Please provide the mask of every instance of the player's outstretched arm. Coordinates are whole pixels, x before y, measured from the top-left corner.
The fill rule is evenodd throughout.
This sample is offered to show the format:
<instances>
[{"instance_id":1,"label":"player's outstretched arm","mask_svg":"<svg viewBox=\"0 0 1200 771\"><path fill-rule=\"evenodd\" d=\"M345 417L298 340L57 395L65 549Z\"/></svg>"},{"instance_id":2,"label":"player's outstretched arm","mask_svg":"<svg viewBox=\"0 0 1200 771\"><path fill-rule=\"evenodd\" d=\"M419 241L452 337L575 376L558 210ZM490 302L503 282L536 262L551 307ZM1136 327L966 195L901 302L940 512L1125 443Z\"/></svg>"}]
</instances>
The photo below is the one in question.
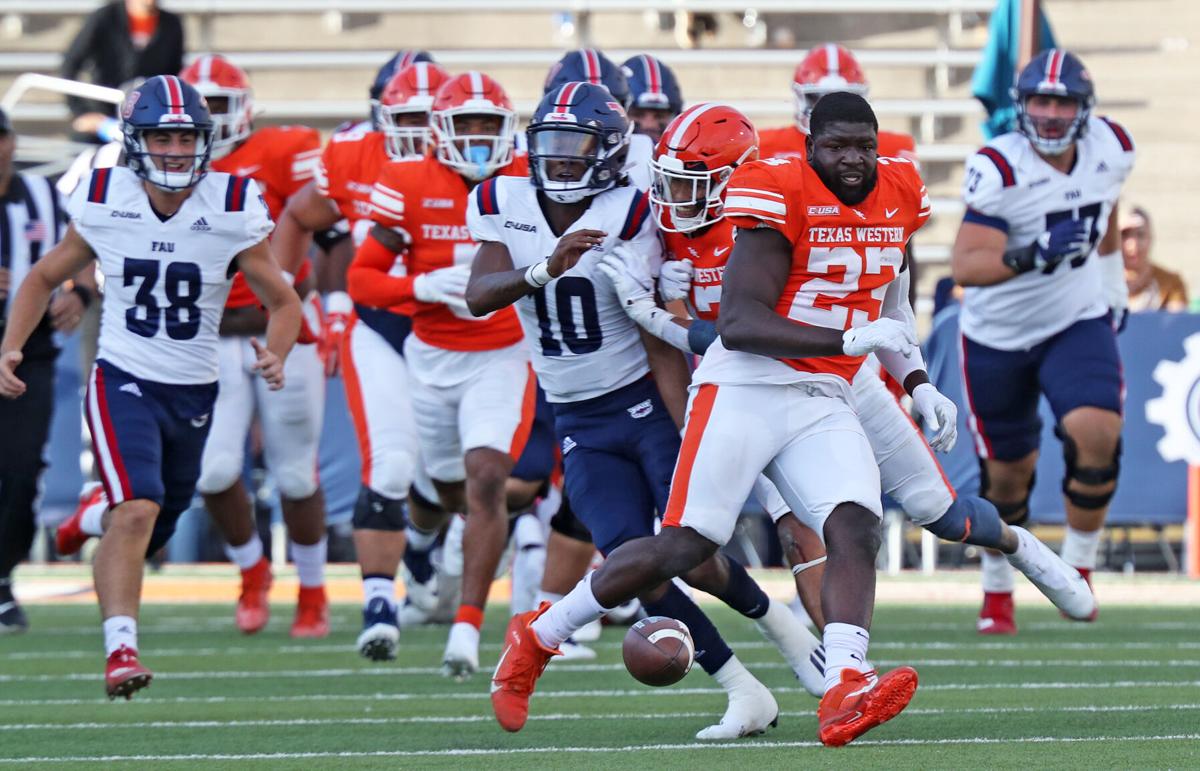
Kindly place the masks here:
<instances>
[{"instance_id":1,"label":"player's outstretched arm","mask_svg":"<svg viewBox=\"0 0 1200 771\"><path fill-rule=\"evenodd\" d=\"M68 279L77 274L95 258L95 253L73 226L68 227L62 240L33 265L10 304L10 309L3 338L0 342L0 395L13 399L24 393L25 385L13 373L22 360L21 350L45 313L53 291Z\"/></svg>"},{"instance_id":2,"label":"player's outstretched arm","mask_svg":"<svg viewBox=\"0 0 1200 771\"><path fill-rule=\"evenodd\" d=\"M602 243L606 234L600 231L583 229L566 233L558 242L554 251L550 256L521 270L516 270L507 246L500 242L483 240L473 262L465 296L468 307L475 316L482 316L511 305L523 297L541 288L574 266L585 252Z\"/></svg>"},{"instance_id":3,"label":"player's outstretched arm","mask_svg":"<svg viewBox=\"0 0 1200 771\"><path fill-rule=\"evenodd\" d=\"M767 356L792 358L833 356L844 353L842 330L799 324L776 313L775 309L788 278L792 256L792 245L784 235L774 228L739 229L730 258L724 273L720 315L717 324L717 330L726 348Z\"/></svg>"},{"instance_id":4,"label":"player's outstretched arm","mask_svg":"<svg viewBox=\"0 0 1200 771\"><path fill-rule=\"evenodd\" d=\"M289 198L276 226L272 240L272 248L280 265L291 274L296 275L308 252L313 232L329 229L340 220L340 214L333 202L319 193L311 181Z\"/></svg>"},{"instance_id":5,"label":"player's outstretched arm","mask_svg":"<svg viewBox=\"0 0 1200 771\"><path fill-rule=\"evenodd\" d=\"M1007 234L1000 229L974 222L962 222L951 253L951 265L954 282L962 286L989 286L1011 279L1016 273L1004 263L1004 255L1007 243Z\"/></svg>"},{"instance_id":6,"label":"player's outstretched arm","mask_svg":"<svg viewBox=\"0 0 1200 771\"><path fill-rule=\"evenodd\" d=\"M265 347L255 345L258 361L254 366L275 390L283 386L283 363L295 342L299 332L301 320L301 305L299 297L293 287L286 281L266 239L237 254L238 269L242 272L251 288L269 314Z\"/></svg>"}]
</instances>

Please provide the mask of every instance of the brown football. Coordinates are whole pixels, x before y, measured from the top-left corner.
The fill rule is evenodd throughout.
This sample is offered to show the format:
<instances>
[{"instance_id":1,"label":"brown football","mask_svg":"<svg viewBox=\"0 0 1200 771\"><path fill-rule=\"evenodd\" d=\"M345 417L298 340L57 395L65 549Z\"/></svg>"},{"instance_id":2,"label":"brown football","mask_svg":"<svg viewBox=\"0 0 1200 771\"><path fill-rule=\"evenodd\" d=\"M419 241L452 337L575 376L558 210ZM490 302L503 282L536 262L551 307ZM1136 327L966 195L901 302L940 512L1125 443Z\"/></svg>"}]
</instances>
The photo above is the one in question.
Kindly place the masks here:
<instances>
[{"instance_id":1,"label":"brown football","mask_svg":"<svg viewBox=\"0 0 1200 771\"><path fill-rule=\"evenodd\" d=\"M679 682L690 670L694 660L694 643L686 625L675 619L655 615L639 621L628 630L623 643L623 655L625 666L633 677L642 683L653 686L667 686Z\"/></svg>"}]
</instances>

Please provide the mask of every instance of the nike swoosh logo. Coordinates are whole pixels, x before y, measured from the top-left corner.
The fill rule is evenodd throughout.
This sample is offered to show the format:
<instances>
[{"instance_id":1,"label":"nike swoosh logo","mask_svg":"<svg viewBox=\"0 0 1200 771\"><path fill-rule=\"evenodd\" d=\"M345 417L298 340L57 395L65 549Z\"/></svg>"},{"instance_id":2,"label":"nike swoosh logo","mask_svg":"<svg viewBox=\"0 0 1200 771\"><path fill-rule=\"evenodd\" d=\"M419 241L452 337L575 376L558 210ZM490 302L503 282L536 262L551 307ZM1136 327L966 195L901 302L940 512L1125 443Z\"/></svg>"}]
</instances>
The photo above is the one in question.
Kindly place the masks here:
<instances>
[{"instance_id":1,"label":"nike swoosh logo","mask_svg":"<svg viewBox=\"0 0 1200 771\"><path fill-rule=\"evenodd\" d=\"M261 169L262 168L261 164L251 166L237 169L236 174L234 175L241 177L248 176Z\"/></svg>"},{"instance_id":2,"label":"nike swoosh logo","mask_svg":"<svg viewBox=\"0 0 1200 771\"><path fill-rule=\"evenodd\" d=\"M714 256L719 257L724 253L730 249L728 246L723 248L714 248L713 252Z\"/></svg>"},{"instance_id":3,"label":"nike swoosh logo","mask_svg":"<svg viewBox=\"0 0 1200 771\"><path fill-rule=\"evenodd\" d=\"M112 676L117 676L122 675L128 672L133 671L133 667L122 667L114 670L109 674Z\"/></svg>"},{"instance_id":4,"label":"nike swoosh logo","mask_svg":"<svg viewBox=\"0 0 1200 771\"><path fill-rule=\"evenodd\" d=\"M885 217L889 219L893 217L899 210L898 208L894 209L889 209L891 210L885 208Z\"/></svg>"},{"instance_id":5,"label":"nike swoosh logo","mask_svg":"<svg viewBox=\"0 0 1200 771\"><path fill-rule=\"evenodd\" d=\"M490 685L490 692L494 693L500 690L502 686L496 682L496 678L507 656L513 647L511 646L506 646L496 666Z\"/></svg>"}]
</instances>

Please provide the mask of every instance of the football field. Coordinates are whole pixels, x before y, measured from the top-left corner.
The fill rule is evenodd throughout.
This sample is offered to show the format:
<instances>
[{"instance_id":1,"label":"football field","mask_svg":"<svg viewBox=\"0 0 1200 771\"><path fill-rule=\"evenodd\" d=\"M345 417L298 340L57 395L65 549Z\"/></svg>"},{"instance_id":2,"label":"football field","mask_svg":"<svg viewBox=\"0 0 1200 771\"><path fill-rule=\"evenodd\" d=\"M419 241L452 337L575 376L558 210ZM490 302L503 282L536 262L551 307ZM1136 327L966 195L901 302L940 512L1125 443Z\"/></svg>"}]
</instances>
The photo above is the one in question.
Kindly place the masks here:
<instances>
[{"instance_id":1,"label":"football field","mask_svg":"<svg viewBox=\"0 0 1200 771\"><path fill-rule=\"evenodd\" d=\"M719 718L726 700L713 681L697 670L673 688L642 687L624 672L619 649L625 628L605 628L596 663L553 662L539 685L525 731L506 735L491 718L487 676L497 657L507 605L492 607L484 633L483 672L461 685L437 674L445 627L405 631L400 660L383 666L360 659L351 647L359 624L357 604L336 604L331 638L304 643L286 637L292 607L280 603L267 630L249 639L234 632L230 605L152 603L142 611L142 660L157 674L153 685L130 702L111 703L103 698L101 643L94 604L29 604L30 634L0 639L0 767L81 768L101 760L120 768L338 769L343 768L627 768L774 767L879 769L1050 768L1200 768L1200 609L1104 604L1096 625L1068 624L1042 601L1018 605L1019 636L981 639L973 631L974 606L965 604L903 605L884 600L877 609L871 651L878 668L912 664L922 680L914 701L904 714L843 750L822 749L816 742L815 700L802 691L782 661L747 621L726 610L706 605L742 660L776 695L781 711L778 727L761 737L717 744L696 743L693 733Z\"/></svg>"}]
</instances>

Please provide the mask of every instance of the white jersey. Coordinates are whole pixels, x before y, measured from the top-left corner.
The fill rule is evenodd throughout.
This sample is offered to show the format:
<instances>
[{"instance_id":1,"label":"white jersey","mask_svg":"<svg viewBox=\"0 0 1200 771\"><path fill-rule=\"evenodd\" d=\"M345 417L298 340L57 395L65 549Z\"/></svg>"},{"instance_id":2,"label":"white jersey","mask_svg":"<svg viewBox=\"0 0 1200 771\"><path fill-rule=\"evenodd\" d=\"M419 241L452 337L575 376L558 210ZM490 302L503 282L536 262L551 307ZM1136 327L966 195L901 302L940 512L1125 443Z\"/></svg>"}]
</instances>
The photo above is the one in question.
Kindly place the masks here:
<instances>
[{"instance_id":1,"label":"white jersey","mask_svg":"<svg viewBox=\"0 0 1200 771\"><path fill-rule=\"evenodd\" d=\"M655 143L649 136L642 134L633 134L630 138L629 150L625 170L632 186L640 190L649 190L652 181L650 163L653 157Z\"/></svg>"},{"instance_id":2,"label":"white jersey","mask_svg":"<svg viewBox=\"0 0 1200 771\"><path fill-rule=\"evenodd\" d=\"M218 326L234 274L233 260L241 252L267 238L274 226L254 180L210 171L198 182L179 210L164 223L152 208L142 180L126 167L94 170L75 190L67 207L74 228L97 255L105 285L97 356L141 379L170 384L203 384L218 381Z\"/></svg>"},{"instance_id":3,"label":"white jersey","mask_svg":"<svg viewBox=\"0 0 1200 771\"><path fill-rule=\"evenodd\" d=\"M1014 131L995 138L969 160L962 194L968 209L964 219L1006 231L1008 249L1028 246L1053 223L1065 218L1090 220L1092 252L1086 259L1066 261L1049 272L1037 270L1023 273L996 285L966 288L961 319L963 333L974 342L1002 350L1030 349L1080 320L1102 316L1108 309L1102 283L1102 270L1094 250L1107 230L1109 216L1135 160L1133 144L1124 128L1106 118L1090 117L1083 137L1076 144L1077 159L1071 173L1062 174L1043 161L1025 136Z\"/></svg>"},{"instance_id":4,"label":"white jersey","mask_svg":"<svg viewBox=\"0 0 1200 771\"><path fill-rule=\"evenodd\" d=\"M609 279L597 267L599 259L623 240L640 253L648 255L655 274L661 264L662 248L651 216L647 194L631 187L621 187L596 195L588 209L568 230L594 229L608 233L602 244L585 254L576 265L538 291L519 300L515 305L527 339L531 344L533 366L550 403L576 402L600 396L633 382L650 372L638 326L626 315ZM526 177L495 177L479 185L469 198L468 223L473 240L504 243L516 268L523 269L552 255L560 236L554 235L538 204L535 188Z\"/></svg>"}]
</instances>

